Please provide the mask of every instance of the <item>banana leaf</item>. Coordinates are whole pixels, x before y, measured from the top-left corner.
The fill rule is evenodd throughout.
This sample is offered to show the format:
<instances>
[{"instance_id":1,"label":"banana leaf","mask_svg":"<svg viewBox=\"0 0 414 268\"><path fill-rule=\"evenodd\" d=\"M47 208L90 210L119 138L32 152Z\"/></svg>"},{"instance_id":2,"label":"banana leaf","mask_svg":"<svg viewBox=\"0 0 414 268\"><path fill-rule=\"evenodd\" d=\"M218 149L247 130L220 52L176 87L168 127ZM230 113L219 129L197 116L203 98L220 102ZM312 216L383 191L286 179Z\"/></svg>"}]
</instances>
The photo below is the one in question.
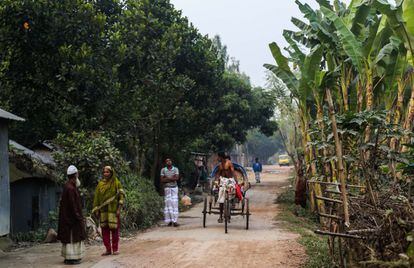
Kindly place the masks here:
<instances>
[{"instance_id":1,"label":"banana leaf","mask_svg":"<svg viewBox=\"0 0 414 268\"><path fill-rule=\"evenodd\" d=\"M414 0L404 0L402 7L403 13L403 19L406 25L406 28L410 35L414 36Z\"/></svg>"},{"instance_id":2,"label":"banana leaf","mask_svg":"<svg viewBox=\"0 0 414 268\"><path fill-rule=\"evenodd\" d=\"M290 46L294 51L295 52L290 55L294 57L297 63L303 62L305 58L305 55L298 46L298 45L290 36L290 34L285 31L284 30L283 35L285 39L289 44Z\"/></svg>"},{"instance_id":3,"label":"banana leaf","mask_svg":"<svg viewBox=\"0 0 414 268\"><path fill-rule=\"evenodd\" d=\"M317 75L320 69L321 62L323 50L323 46L317 45L311 51L308 56L306 56L303 66L301 66L301 71L302 75L299 86L299 91L302 103L306 102L307 98L311 95L312 91L317 87L317 83L319 83L318 79L321 79Z\"/></svg>"},{"instance_id":4,"label":"banana leaf","mask_svg":"<svg viewBox=\"0 0 414 268\"><path fill-rule=\"evenodd\" d=\"M357 40L355 36L346 26L343 20L339 17L332 11L324 7L321 7L321 10L328 19L334 23L336 29L342 44L343 49L354 65L359 73L364 73L364 59L362 53L362 44Z\"/></svg>"},{"instance_id":5,"label":"banana leaf","mask_svg":"<svg viewBox=\"0 0 414 268\"><path fill-rule=\"evenodd\" d=\"M363 36L359 39L362 40L364 36L363 31L364 27L365 29L365 24L369 15L371 14L371 6L365 1L360 1L359 5L355 7L354 15L352 12L349 16L350 18L351 27L351 31L354 35L358 37L362 34Z\"/></svg>"},{"instance_id":6,"label":"banana leaf","mask_svg":"<svg viewBox=\"0 0 414 268\"><path fill-rule=\"evenodd\" d=\"M279 67L275 65L269 64L264 64L264 67L270 71L280 79L283 81L286 86L291 92L291 93L295 95L295 97L298 97L298 81L292 72L288 72Z\"/></svg>"}]
</instances>

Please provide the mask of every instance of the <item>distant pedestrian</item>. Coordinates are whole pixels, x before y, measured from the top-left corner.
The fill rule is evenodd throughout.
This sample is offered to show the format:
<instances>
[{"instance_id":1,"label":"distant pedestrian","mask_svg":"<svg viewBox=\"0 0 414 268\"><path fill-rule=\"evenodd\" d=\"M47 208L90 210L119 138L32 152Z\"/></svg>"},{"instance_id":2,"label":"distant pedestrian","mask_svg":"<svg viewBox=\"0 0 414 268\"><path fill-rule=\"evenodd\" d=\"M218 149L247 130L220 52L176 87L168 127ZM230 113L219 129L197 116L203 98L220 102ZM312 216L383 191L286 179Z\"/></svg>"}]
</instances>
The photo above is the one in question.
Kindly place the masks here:
<instances>
[{"instance_id":1,"label":"distant pedestrian","mask_svg":"<svg viewBox=\"0 0 414 268\"><path fill-rule=\"evenodd\" d=\"M103 170L103 177L99 182L96 188L95 193L93 207L94 207L92 211L99 220L102 231L103 242L106 249L102 256L110 255L111 254L116 255L120 254L118 250L120 225L120 215L124 202L125 195L123 188L112 167L110 166L105 166ZM112 241L110 236L112 233ZM111 241L113 243L111 248Z\"/></svg>"},{"instance_id":2,"label":"distant pedestrian","mask_svg":"<svg viewBox=\"0 0 414 268\"><path fill-rule=\"evenodd\" d=\"M65 264L79 264L84 256L85 252L84 240L86 239L85 220L82 214L82 205L80 195L78 189L80 185L80 181L78 177L78 169L72 165L67 168L67 177L68 179L64 186L60 202L58 226L58 234L57 239L61 241L62 245L62 251L61 253Z\"/></svg>"},{"instance_id":3,"label":"distant pedestrian","mask_svg":"<svg viewBox=\"0 0 414 268\"><path fill-rule=\"evenodd\" d=\"M161 181L164 185L165 201L165 206L164 210L165 222L170 226L179 227L178 220L179 211L178 202L178 185L177 183L179 179L179 172L178 168L172 165L172 160L169 158L165 158L165 167L161 169L160 177Z\"/></svg>"},{"instance_id":4,"label":"distant pedestrian","mask_svg":"<svg viewBox=\"0 0 414 268\"><path fill-rule=\"evenodd\" d=\"M262 171L262 164L260 163L258 158L255 158L255 163L253 165L253 170L255 174L256 183L260 183L261 181L260 174Z\"/></svg>"}]
</instances>

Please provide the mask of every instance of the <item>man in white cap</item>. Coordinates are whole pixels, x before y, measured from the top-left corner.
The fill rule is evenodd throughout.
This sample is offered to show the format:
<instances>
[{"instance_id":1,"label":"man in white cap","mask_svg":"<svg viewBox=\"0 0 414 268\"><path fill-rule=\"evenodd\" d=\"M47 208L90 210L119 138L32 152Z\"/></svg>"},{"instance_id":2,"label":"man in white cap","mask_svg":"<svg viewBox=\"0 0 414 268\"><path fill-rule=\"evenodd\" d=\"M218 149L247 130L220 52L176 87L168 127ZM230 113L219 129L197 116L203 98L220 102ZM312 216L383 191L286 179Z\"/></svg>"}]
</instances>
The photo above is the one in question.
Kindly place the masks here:
<instances>
[{"instance_id":1,"label":"man in white cap","mask_svg":"<svg viewBox=\"0 0 414 268\"><path fill-rule=\"evenodd\" d=\"M79 264L85 253L85 247L83 241L86 239L85 222L82 212L82 205L80 195L78 189L80 182L78 176L78 169L72 165L67 168L67 175L68 179L64 186L61 198L59 211L58 234L58 240L60 240L62 244L62 255L65 259L64 264Z\"/></svg>"}]
</instances>

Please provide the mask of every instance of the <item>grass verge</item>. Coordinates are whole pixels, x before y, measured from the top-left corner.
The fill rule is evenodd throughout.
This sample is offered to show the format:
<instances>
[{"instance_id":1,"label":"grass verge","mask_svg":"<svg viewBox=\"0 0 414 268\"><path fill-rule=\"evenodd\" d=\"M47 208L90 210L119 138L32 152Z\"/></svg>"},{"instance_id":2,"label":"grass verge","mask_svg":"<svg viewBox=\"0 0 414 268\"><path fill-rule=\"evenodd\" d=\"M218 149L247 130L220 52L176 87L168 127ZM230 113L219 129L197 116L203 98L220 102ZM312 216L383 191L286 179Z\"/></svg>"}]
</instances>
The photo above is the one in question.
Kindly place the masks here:
<instances>
[{"instance_id":1,"label":"grass verge","mask_svg":"<svg viewBox=\"0 0 414 268\"><path fill-rule=\"evenodd\" d=\"M331 258L329 255L327 240L313 233L313 230L317 229L318 226L316 217L307 209L299 208L294 204L294 189L290 187L284 192L277 197L276 202L280 207L280 212L277 217L278 221L281 221L285 228L292 232L297 233L301 236L298 240L300 244L304 246L307 254L308 258L304 267L309 268L326 268L333 267Z\"/></svg>"}]
</instances>

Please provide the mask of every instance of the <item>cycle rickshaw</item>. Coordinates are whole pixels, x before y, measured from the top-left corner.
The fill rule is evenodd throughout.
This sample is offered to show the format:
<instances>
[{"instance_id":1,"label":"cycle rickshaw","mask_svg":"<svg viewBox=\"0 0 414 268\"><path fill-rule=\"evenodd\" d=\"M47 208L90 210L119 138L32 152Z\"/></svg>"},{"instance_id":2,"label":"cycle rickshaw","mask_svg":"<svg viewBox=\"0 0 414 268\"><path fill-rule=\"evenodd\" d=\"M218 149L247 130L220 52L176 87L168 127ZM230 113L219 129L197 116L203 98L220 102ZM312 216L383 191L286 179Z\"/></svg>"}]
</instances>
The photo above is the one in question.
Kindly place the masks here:
<instances>
[{"instance_id":1,"label":"cycle rickshaw","mask_svg":"<svg viewBox=\"0 0 414 268\"><path fill-rule=\"evenodd\" d=\"M228 233L228 225L231 221L231 216L242 216L245 220L245 230L249 229L249 220L250 216L249 203L249 199L245 196L250 187L246 170L240 165L234 162L233 165L235 170L234 175L235 184L229 182L229 185L225 185L225 197L223 215L225 233ZM207 214L220 215L220 210L218 200L219 190L220 186L214 178L218 170L218 164L213 170L210 177L212 178L210 190L207 196L204 197L203 216L203 227L206 228L206 222ZM238 186L241 192L241 195L236 193Z\"/></svg>"}]
</instances>

